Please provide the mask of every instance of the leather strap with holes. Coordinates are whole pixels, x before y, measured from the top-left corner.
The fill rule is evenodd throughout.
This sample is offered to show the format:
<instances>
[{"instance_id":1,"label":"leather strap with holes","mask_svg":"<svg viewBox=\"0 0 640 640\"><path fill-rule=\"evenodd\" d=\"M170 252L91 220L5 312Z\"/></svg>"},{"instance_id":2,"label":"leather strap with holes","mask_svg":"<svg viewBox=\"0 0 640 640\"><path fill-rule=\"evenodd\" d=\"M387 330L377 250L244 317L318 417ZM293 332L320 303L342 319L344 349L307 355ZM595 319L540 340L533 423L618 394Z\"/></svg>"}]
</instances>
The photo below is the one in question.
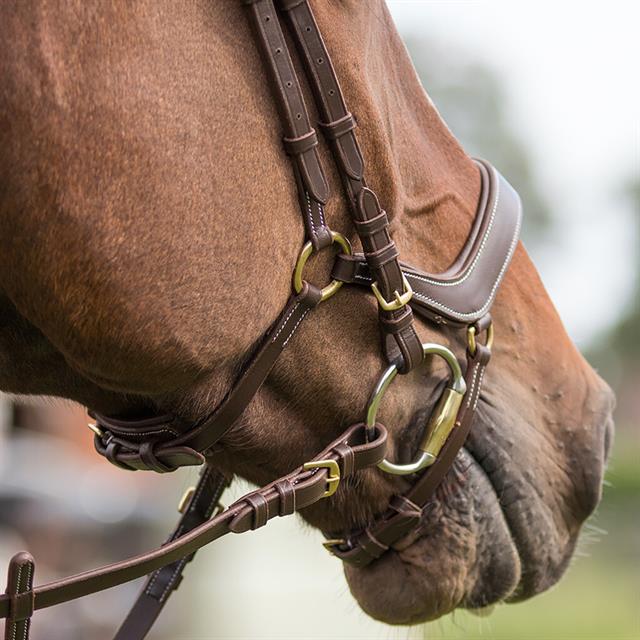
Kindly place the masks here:
<instances>
[{"instance_id":1,"label":"leather strap with holes","mask_svg":"<svg viewBox=\"0 0 640 640\"><path fill-rule=\"evenodd\" d=\"M388 230L388 220L374 192L366 186L364 178L364 164L354 131L355 122L348 110L328 53L307 2L278 1L278 6L289 18L294 38L303 62L321 114L325 122L320 124L325 137L329 139L333 153L347 193L356 231L362 243L371 272L384 300L394 301L396 294L404 292L405 284L398 261L398 252ZM250 18L272 80L273 93L279 106L285 131L290 131L290 113L304 123L306 113L287 50L287 45L281 32L272 0L242 0L248 5ZM381 327L385 354L389 360L397 363L401 373L408 372L422 361L422 346L414 325L411 309L405 304L402 308L391 311L380 310Z\"/></svg>"},{"instance_id":2,"label":"leather strap with holes","mask_svg":"<svg viewBox=\"0 0 640 640\"><path fill-rule=\"evenodd\" d=\"M283 146L292 161L306 233L316 251L331 244L330 232L325 220L323 207L329 196L329 187L321 165L317 148L318 142L316 131L311 125L299 81L292 62L284 36L271 0L264 0L257 2L250 0L243 0L251 14L257 42L264 54L263 58L269 69L273 93L278 97L277 104L280 110L282 125L284 129Z\"/></svg>"}]
</instances>

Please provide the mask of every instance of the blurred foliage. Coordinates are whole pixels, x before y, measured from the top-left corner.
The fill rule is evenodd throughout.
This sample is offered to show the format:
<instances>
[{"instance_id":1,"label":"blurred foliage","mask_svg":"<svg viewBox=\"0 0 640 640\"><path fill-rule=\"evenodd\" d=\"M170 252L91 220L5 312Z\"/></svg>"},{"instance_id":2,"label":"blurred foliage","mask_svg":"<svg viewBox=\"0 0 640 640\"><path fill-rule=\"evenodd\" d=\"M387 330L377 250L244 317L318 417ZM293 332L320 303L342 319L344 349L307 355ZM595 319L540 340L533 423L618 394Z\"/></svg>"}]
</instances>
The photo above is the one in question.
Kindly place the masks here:
<instances>
[{"instance_id":1,"label":"blurred foliage","mask_svg":"<svg viewBox=\"0 0 640 640\"><path fill-rule=\"evenodd\" d=\"M523 238L528 244L542 241L549 228L551 214L549 206L536 179L533 161L523 141L510 123L508 115L509 107L502 81L492 70L464 57L447 46L446 53L437 46L408 36L405 40L420 79L444 120L470 155L485 158L506 174L526 204L526 213L523 224Z\"/></svg>"},{"instance_id":2,"label":"blurred foliage","mask_svg":"<svg viewBox=\"0 0 640 640\"><path fill-rule=\"evenodd\" d=\"M633 228L630 232L635 236L635 255L636 263L630 272L636 275L633 292L629 305L624 309L618 322L609 330L608 335L603 338L604 346L599 349L593 349L590 354L595 362L605 368L608 366L607 352L611 352L621 360L640 368L640 277L637 276L640 272L640 176L636 178L626 189L626 196L631 200L633 211Z\"/></svg>"},{"instance_id":3,"label":"blurred foliage","mask_svg":"<svg viewBox=\"0 0 640 640\"><path fill-rule=\"evenodd\" d=\"M640 271L640 178L628 190L633 203L635 229L636 265L632 272L636 274L635 288L631 300L631 304L626 313L612 330L610 336L610 343L624 358L637 364L640 363L640 279L638 275Z\"/></svg>"},{"instance_id":4,"label":"blurred foliage","mask_svg":"<svg viewBox=\"0 0 640 640\"><path fill-rule=\"evenodd\" d=\"M503 81L494 71L448 45L439 45L433 37L418 39L410 34L405 40L419 77L448 126L470 154L487 158L506 174L521 196L525 205L523 238L527 244L541 243L548 237L558 212L552 210L544 195L536 175L534 158L530 155L524 142L510 122L509 113L511 109ZM637 427L640 402L637 391L640 386L640 279L636 278L634 293L628 306L622 310L619 321L585 351L587 358L616 391L618 398L617 422L620 428L627 430ZM634 228L631 232L636 236L636 263L630 273L640 274L640 178L636 178L625 190L634 207Z\"/></svg>"}]
</instances>

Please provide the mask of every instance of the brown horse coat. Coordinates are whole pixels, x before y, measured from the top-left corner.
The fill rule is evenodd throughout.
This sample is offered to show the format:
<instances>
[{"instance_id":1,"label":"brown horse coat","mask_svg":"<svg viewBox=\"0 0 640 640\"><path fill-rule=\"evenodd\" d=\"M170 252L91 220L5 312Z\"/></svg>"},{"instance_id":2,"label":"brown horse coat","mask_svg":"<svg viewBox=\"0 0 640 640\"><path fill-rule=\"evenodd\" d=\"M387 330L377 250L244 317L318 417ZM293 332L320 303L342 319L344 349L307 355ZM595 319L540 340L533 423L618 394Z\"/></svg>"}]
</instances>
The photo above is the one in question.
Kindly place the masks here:
<instances>
[{"instance_id":1,"label":"brown horse coat","mask_svg":"<svg viewBox=\"0 0 640 640\"><path fill-rule=\"evenodd\" d=\"M131 3L25 2L0 5L0 357L0 388L7 391L68 397L107 413L140 411L147 407L176 411L193 420L209 412L223 396L243 358L273 321L290 293L290 275L304 235L290 165L282 151L279 122L262 64L239 2ZM597 504L610 432L611 393L572 345L524 249L519 247L495 304L496 347L474 431L419 534L367 569L346 571L352 590L368 613L390 622L410 622L438 616L457 606L479 607L498 600L528 597L554 584L567 565L581 524ZM357 115L368 180L392 219L392 233L404 260L435 272L450 265L469 232L479 193L477 169L452 136L424 92L382 2L324 0L312 3L351 109ZM291 343L256 399L220 447L218 463L261 484L317 453L346 424L358 419L381 366L374 301L360 291L345 291L318 309ZM309 521L326 529L360 526L381 510L405 482L372 472L305 514ZM427 408L437 371L413 373L390 393L381 415L391 430L394 447L415 443L414 417ZM327 149L321 154L334 192L326 211L332 228L354 236ZM463 349L459 335L421 323L422 337ZM329 258L321 255L310 267L309 278L324 282Z\"/></svg>"}]
</instances>

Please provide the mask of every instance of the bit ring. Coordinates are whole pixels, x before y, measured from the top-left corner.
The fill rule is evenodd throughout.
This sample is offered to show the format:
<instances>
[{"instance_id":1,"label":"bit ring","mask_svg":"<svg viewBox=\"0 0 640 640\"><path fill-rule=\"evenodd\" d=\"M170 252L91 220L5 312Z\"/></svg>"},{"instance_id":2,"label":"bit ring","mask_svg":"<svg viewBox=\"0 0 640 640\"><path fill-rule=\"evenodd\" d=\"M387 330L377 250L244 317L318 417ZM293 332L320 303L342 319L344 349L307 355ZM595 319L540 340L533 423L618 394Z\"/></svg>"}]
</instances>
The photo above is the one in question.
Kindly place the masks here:
<instances>
[{"instance_id":1,"label":"bit ring","mask_svg":"<svg viewBox=\"0 0 640 640\"><path fill-rule=\"evenodd\" d=\"M459 362L451 350L441 345L432 343L423 343L423 359L430 355L437 355L443 358L451 370L451 377L427 423L420 447L420 454L409 464L397 464L385 459L377 465L384 472L395 475L406 475L414 473L432 464L436 459L439 452L456 423L457 415L466 390L466 385ZM397 375L398 371L396 364L391 364L382 374L373 390L367 406L366 419L367 428L371 429L375 426L378 410L385 393Z\"/></svg>"}]
</instances>

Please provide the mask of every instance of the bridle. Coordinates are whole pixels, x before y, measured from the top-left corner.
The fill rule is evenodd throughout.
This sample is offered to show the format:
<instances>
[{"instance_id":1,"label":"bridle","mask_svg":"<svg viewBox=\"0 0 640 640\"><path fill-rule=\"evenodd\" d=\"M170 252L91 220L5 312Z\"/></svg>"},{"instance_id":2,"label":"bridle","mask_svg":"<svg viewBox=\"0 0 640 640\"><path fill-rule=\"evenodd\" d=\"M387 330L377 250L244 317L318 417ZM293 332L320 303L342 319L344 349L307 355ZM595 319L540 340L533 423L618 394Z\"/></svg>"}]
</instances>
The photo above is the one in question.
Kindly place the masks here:
<instances>
[{"instance_id":1,"label":"bridle","mask_svg":"<svg viewBox=\"0 0 640 640\"><path fill-rule=\"evenodd\" d=\"M469 434L493 340L490 307L519 238L521 211L518 195L489 163L477 161L482 183L481 196L471 233L454 263L444 274L434 275L399 261L398 251L388 231L388 217L364 179L364 161L355 135L356 120L348 110L328 53L307 0L277 0L277 11L272 0L243 0L264 58L281 115L284 148L291 160L307 239L294 269L293 295L222 402L209 416L195 424L185 424L178 416L169 414L143 419L123 419L94 414L95 449L112 463L124 469L169 472L183 466L204 465L199 482L182 500L179 525L164 546L120 562L40 586L33 587L35 563L30 554L21 551L11 560L6 593L0 597L0 618L6 618L5 639L27 640L33 612L149 575L139 597L116 636L116 640L138 640L145 637L172 592L179 586L184 568L199 548L231 532L240 533L262 527L273 517L289 515L335 493L343 479L375 466L388 473L414 476L408 493L392 497L387 510L361 531L327 533L327 549L344 561L361 568L378 558L402 538L416 530L425 509ZM377 299L383 350L389 364L373 390L363 421L352 426L308 463L246 495L226 509L217 508L228 478L205 462L207 455L242 413L309 312L333 296L345 283L370 288ZM443 358L452 374L428 422L415 459L405 465L386 459L387 430L375 419L385 392L398 373L405 374L419 366L429 355ZM318 154L318 137L311 123L280 21L285 18L323 122L319 123L337 166L363 253L354 253L347 238L327 227L324 210L330 191ZM415 329L414 313L436 324L467 329L466 367L462 367L451 350L442 345L422 343ZM304 268L309 256L334 245L338 246L330 284L321 289L304 280Z\"/></svg>"}]
</instances>

